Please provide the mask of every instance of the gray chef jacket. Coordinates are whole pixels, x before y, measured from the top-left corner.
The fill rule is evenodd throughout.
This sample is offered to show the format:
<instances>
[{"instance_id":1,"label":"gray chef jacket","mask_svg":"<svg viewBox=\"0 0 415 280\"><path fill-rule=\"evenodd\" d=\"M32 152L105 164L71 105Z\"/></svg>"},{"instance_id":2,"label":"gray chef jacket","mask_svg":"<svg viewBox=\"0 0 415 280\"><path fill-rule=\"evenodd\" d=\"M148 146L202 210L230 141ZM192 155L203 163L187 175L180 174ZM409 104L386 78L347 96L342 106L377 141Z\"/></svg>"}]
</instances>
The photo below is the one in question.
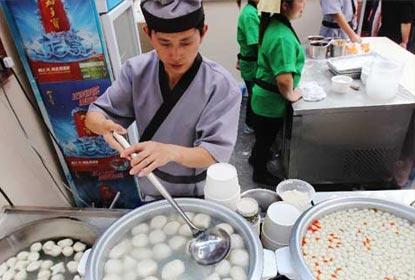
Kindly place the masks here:
<instances>
[{"instance_id":1,"label":"gray chef jacket","mask_svg":"<svg viewBox=\"0 0 415 280\"><path fill-rule=\"evenodd\" d=\"M353 9L352 0L320 0L322 11L323 17L323 21L327 21L333 23L337 23L335 19L334 20L334 15L339 13L343 13L345 17L347 22L352 22L354 14ZM348 39L347 34L340 28L333 28L327 27L322 25L320 31L320 35L327 37Z\"/></svg>"},{"instance_id":2,"label":"gray chef jacket","mask_svg":"<svg viewBox=\"0 0 415 280\"><path fill-rule=\"evenodd\" d=\"M178 145L188 147L202 147L208 151L217 162L227 162L230 158L237 136L237 131L241 98L241 94L238 85L227 70L214 62L200 56L201 63L188 87L184 89L184 93L172 110L151 139L153 141ZM140 136L163 102L159 69L162 65L155 51L151 51L128 60L122 67L121 74L117 79L95 102L90 105L89 110L103 113L106 117L127 128L135 119ZM203 195L204 182L186 184L161 180L171 194L175 196L199 196ZM203 170L184 167L174 162L170 162L158 170L174 176L189 176L198 174ZM161 196L151 184L147 178L139 178L141 196Z\"/></svg>"}]
</instances>

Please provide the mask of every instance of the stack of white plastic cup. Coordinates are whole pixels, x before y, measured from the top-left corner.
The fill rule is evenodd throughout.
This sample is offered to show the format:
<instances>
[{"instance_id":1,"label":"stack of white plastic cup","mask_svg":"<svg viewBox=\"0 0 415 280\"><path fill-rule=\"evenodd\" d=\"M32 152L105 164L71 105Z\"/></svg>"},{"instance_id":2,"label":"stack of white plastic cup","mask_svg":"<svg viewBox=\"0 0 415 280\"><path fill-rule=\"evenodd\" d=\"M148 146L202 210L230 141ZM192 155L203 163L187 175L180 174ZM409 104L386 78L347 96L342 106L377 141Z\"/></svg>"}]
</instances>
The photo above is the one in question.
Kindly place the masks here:
<instances>
[{"instance_id":1,"label":"stack of white plastic cup","mask_svg":"<svg viewBox=\"0 0 415 280\"><path fill-rule=\"evenodd\" d=\"M266 249L272 250L274 251L280 248L288 245L292 229L295 223L301 214L301 211L294 206L288 203L281 201L279 201L274 203L268 208L266 216L263 224L261 236L262 243Z\"/></svg>"},{"instance_id":2,"label":"stack of white plastic cup","mask_svg":"<svg viewBox=\"0 0 415 280\"><path fill-rule=\"evenodd\" d=\"M276 190L277 194L281 197L283 201L287 202L293 205L303 212L312 206L311 203L314 197L315 193L313 186L306 182L298 179L290 179L282 181L278 184Z\"/></svg>"},{"instance_id":3,"label":"stack of white plastic cup","mask_svg":"<svg viewBox=\"0 0 415 280\"><path fill-rule=\"evenodd\" d=\"M238 180L237 170L233 165L226 163L216 163L209 167L207 170L206 184L204 190L204 195L206 200L213 201L220 204L225 206L235 211L237 207L237 204L240 199L240 188Z\"/></svg>"}]
</instances>

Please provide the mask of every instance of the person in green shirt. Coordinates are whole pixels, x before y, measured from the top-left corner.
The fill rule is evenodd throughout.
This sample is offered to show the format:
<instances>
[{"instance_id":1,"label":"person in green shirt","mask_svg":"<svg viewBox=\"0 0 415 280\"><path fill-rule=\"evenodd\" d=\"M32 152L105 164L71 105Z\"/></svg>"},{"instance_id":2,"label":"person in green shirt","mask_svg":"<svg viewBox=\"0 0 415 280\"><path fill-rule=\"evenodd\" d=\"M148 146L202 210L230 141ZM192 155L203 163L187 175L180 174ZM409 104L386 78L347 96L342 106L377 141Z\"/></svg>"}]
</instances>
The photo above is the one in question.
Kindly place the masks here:
<instances>
[{"instance_id":1,"label":"person in green shirt","mask_svg":"<svg viewBox=\"0 0 415 280\"><path fill-rule=\"evenodd\" d=\"M237 35L237 41L240 47L240 51L238 55L238 64L241 76L245 83L248 95L248 99L246 104L245 127L245 132L248 133L253 132L253 120L251 104L252 89L254 82L257 66L258 43L259 25L260 20L257 9L257 4L259 0L249 0L245 7L242 10L238 18Z\"/></svg>"},{"instance_id":2,"label":"person in green shirt","mask_svg":"<svg viewBox=\"0 0 415 280\"><path fill-rule=\"evenodd\" d=\"M279 7L275 7L276 0L261 0L258 8L261 12L259 36L258 66L251 103L254 115L255 143L252 150L250 160L253 166L253 182L274 186L282 180L270 173L267 169L267 160L269 159L270 149L282 124L286 111L287 103L299 100L302 95L298 86L305 60L304 51L294 29L291 25L290 21L301 17L305 4L305 0L281 0ZM275 11L269 9L274 6Z\"/></svg>"}]
</instances>

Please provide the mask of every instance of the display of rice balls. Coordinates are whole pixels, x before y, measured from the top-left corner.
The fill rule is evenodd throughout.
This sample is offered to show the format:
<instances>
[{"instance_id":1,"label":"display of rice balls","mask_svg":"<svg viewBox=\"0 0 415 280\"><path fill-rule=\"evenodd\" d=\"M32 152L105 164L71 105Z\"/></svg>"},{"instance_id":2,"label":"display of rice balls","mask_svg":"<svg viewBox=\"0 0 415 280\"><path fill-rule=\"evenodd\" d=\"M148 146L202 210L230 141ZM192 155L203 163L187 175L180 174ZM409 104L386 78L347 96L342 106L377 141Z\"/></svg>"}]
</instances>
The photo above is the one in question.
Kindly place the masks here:
<instances>
[{"instance_id":1,"label":"display of rice balls","mask_svg":"<svg viewBox=\"0 0 415 280\"><path fill-rule=\"evenodd\" d=\"M415 225L407 220L377 209L360 209L354 208L330 213L311 223L302 241L302 248L303 256L308 267L317 280L331 279L342 280L353 280L357 279L374 280L415 280Z\"/></svg>"},{"instance_id":2,"label":"display of rice balls","mask_svg":"<svg viewBox=\"0 0 415 280\"><path fill-rule=\"evenodd\" d=\"M188 280L201 279L212 280L223 279L244 280L248 279L249 256L242 238L231 225L215 219L206 214L186 212L188 216L197 227L204 228L215 226L224 229L231 237L231 250L228 256L217 264L209 266L200 265L193 260L188 250L189 243L192 239L192 234L189 227L177 214L156 216L133 227L127 235L110 250L108 258L104 266L104 280Z\"/></svg>"},{"instance_id":3,"label":"display of rice balls","mask_svg":"<svg viewBox=\"0 0 415 280\"><path fill-rule=\"evenodd\" d=\"M33 243L30 247L20 252L15 256L10 258L0 265L0 280L63 280L67 279L74 280L82 280L83 278L79 276L77 271L79 263L87 246L85 243L68 238L57 240L51 240Z\"/></svg>"}]
</instances>

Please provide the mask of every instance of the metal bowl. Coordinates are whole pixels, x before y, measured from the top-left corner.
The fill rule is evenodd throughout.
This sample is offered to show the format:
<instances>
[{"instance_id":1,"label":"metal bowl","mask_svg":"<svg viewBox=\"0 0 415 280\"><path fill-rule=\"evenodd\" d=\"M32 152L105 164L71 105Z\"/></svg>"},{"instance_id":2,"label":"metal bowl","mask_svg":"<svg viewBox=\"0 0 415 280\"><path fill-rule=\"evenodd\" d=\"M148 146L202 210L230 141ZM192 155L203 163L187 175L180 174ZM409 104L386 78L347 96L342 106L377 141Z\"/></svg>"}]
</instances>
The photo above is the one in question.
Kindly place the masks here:
<instances>
[{"instance_id":1,"label":"metal bowl","mask_svg":"<svg viewBox=\"0 0 415 280\"><path fill-rule=\"evenodd\" d=\"M267 189L258 188L254 189L251 189L246 191L241 194L241 197L249 197L255 199L258 203L261 212L266 212L269 206L273 203L282 200L275 191L274 191Z\"/></svg>"},{"instance_id":2,"label":"metal bowl","mask_svg":"<svg viewBox=\"0 0 415 280\"><path fill-rule=\"evenodd\" d=\"M0 264L15 255L22 250L29 247L32 243L45 240L64 238L66 237L79 240L87 244L92 246L97 236L94 230L85 223L72 218L61 217L63 218L49 218L36 221L26 224L7 235L0 240Z\"/></svg>"},{"instance_id":3,"label":"metal bowl","mask_svg":"<svg viewBox=\"0 0 415 280\"><path fill-rule=\"evenodd\" d=\"M301 245L303 236L306 234L308 226L315 220L320 218L330 213L331 213L351 208L362 208L360 209L375 208L396 215L396 216L407 220L415 224L415 212L413 208L400 204L384 200L362 197L363 198L357 197L350 198L342 198L325 201L316 205L305 212L297 221L292 231L289 244L292 264L296 271L298 278L296 279L307 280L314 280L314 278L303 258Z\"/></svg>"},{"instance_id":4,"label":"metal bowl","mask_svg":"<svg viewBox=\"0 0 415 280\"><path fill-rule=\"evenodd\" d=\"M328 53L329 45L327 41L313 41L309 43L309 52L310 58L315 59L324 59L326 58Z\"/></svg>"},{"instance_id":5,"label":"metal bowl","mask_svg":"<svg viewBox=\"0 0 415 280\"><path fill-rule=\"evenodd\" d=\"M166 200L161 200L136 209L117 220L99 239L93 247L87 262L86 271L86 279L91 280L99 280L103 279L104 265L111 249L130 231L132 227L150 218L158 215L172 213L172 208ZM259 238L254 232L249 224L239 215L235 212L219 204L200 199L184 198L175 199L179 205L186 211L198 212L208 214L217 219L230 224L243 238L248 252L250 256L248 279L253 280L257 280L261 279L263 268L263 250Z\"/></svg>"}]
</instances>

